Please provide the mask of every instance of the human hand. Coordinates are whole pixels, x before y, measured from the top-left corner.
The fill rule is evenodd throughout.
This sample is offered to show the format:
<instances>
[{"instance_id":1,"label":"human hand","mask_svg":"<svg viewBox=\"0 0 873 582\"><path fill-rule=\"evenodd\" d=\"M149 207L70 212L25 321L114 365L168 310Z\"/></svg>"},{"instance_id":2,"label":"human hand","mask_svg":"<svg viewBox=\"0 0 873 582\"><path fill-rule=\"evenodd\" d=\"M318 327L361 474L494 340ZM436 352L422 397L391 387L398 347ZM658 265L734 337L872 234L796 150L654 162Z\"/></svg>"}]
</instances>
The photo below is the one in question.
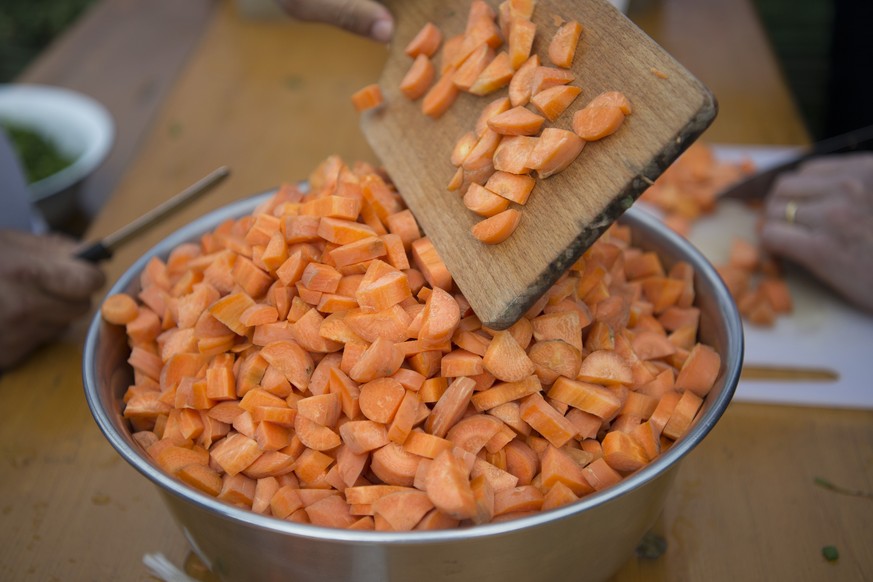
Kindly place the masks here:
<instances>
[{"instance_id":1,"label":"human hand","mask_svg":"<svg viewBox=\"0 0 873 582\"><path fill-rule=\"evenodd\" d=\"M834 155L813 159L801 165L797 171L780 176L768 196L762 238L763 248L775 255L779 255L804 267L826 284L853 303L873 313L873 152Z\"/></svg>"},{"instance_id":2,"label":"human hand","mask_svg":"<svg viewBox=\"0 0 873 582\"><path fill-rule=\"evenodd\" d=\"M378 42L386 43L390 41L393 34L394 21L390 12L381 3L371 0L277 0L278 4L291 16L303 21L321 22L337 26L356 34L370 38Z\"/></svg>"},{"instance_id":3,"label":"human hand","mask_svg":"<svg viewBox=\"0 0 873 582\"><path fill-rule=\"evenodd\" d=\"M56 337L73 321L87 312L90 306L90 296L104 284L106 278L96 266L72 257L77 245L75 241L56 235L41 236L14 230L0 230L0 333L0 369L7 369L20 361L36 348Z\"/></svg>"}]
</instances>

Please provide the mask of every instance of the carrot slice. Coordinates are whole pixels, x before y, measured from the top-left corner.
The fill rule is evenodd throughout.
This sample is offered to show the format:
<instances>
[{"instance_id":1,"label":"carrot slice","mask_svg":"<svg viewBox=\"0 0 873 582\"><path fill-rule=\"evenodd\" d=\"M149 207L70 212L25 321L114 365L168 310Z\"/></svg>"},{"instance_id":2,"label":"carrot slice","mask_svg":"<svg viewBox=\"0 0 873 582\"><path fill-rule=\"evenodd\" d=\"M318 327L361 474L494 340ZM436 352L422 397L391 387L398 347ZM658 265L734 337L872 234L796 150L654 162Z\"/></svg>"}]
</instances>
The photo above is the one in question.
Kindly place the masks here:
<instances>
[{"instance_id":1,"label":"carrot slice","mask_svg":"<svg viewBox=\"0 0 873 582\"><path fill-rule=\"evenodd\" d=\"M540 64L539 56L535 54L529 57L521 66L519 66L510 81L508 89L508 95L510 102L513 107L526 105L531 98L534 75Z\"/></svg>"},{"instance_id":2,"label":"carrot slice","mask_svg":"<svg viewBox=\"0 0 873 582\"><path fill-rule=\"evenodd\" d=\"M101 316L109 323L116 325L125 325L133 321L139 313L139 306L134 298L125 293L120 293L109 296L105 299L101 305Z\"/></svg>"},{"instance_id":3,"label":"carrot slice","mask_svg":"<svg viewBox=\"0 0 873 582\"><path fill-rule=\"evenodd\" d=\"M712 388L720 370L721 358L715 350L704 344L698 343L691 351L676 378L675 389L689 391L699 396L705 396Z\"/></svg>"},{"instance_id":4,"label":"carrot slice","mask_svg":"<svg viewBox=\"0 0 873 582\"><path fill-rule=\"evenodd\" d=\"M589 102L588 106L596 107L597 106L611 105L619 107L625 115L630 115L632 112L632 108L629 100L624 94L618 91L607 91L598 95Z\"/></svg>"},{"instance_id":5,"label":"carrot slice","mask_svg":"<svg viewBox=\"0 0 873 582\"><path fill-rule=\"evenodd\" d=\"M502 135L534 135L539 132L545 119L522 106L512 108L489 119L487 123L491 129Z\"/></svg>"},{"instance_id":6,"label":"carrot slice","mask_svg":"<svg viewBox=\"0 0 873 582\"><path fill-rule=\"evenodd\" d=\"M549 121L553 122L557 120L560 116L578 96L581 92L581 88L573 85L558 85L541 91L531 97L530 101Z\"/></svg>"},{"instance_id":7,"label":"carrot slice","mask_svg":"<svg viewBox=\"0 0 873 582\"><path fill-rule=\"evenodd\" d=\"M434 119L441 117L451 106L458 97L460 90L454 83L453 79L454 75L454 69L449 69L443 73L424 95L421 107L423 113Z\"/></svg>"},{"instance_id":8,"label":"carrot slice","mask_svg":"<svg viewBox=\"0 0 873 582\"><path fill-rule=\"evenodd\" d=\"M452 82L460 89L467 92L485 69L495 57L495 52L488 44L483 42L479 47L474 50L460 65L452 76Z\"/></svg>"},{"instance_id":9,"label":"carrot slice","mask_svg":"<svg viewBox=\"0 0 873 582\"><path fill-rule=\"evenodd\" d=\"M509 84L515 70L512 66L509 55L504 51L500 51L482 72L474 83L469 89L468 92L481 96L491 93Z\"/></svg>"},{"instance_id":10,"label":"carrot slice","mask_svg":"<svg viewBox=\"0 0 873 582\"><path fill-rule=\"evenodd\" d=\"M476 499L471 486L467 470L462 460L457 457L450 451L442 451L429 465L425 482L425 490L429 499L437 509L455 519L469 519L475 516L477 512Z\"/></svg>"},{"instance_id":11,"label":"carrot slice","mask_svg":"<svg viewBox=\"0 0 873 582\"><path fill-rule=\"evenodd\" d=\"M416 100L425 95L431 86L436 75L436 70L434 64L426 54L418 54L400 83L399 88L402 93L410 100Z\"/></svg>"},{"instance_id":12,"label":"carrot slice","mask_svg":"<svg viewBox=\"0 0 873 582\"><path fill-rule=\"evenodd\" d=\"M548 55L551 62L557 66L565 68L571 67L576 53L579 40L583 31L582 26L578 21L570 20L561 25L554 34L548 46Z\"/></svg>"},{"instance_id":13,"label":"carrot slice","mask_svg":"<svg viewBox=\"0 0 873 582\"><path fill-rule=\"evenodd\" d=\"M500 142L495 151L492 157L493 166L496 171L502 171L514 174L528 174L531 170L531 155L540 138L525 136L505 136Z\"/></svg>"},{"instance_id":14,"label":"carrot slice","mask_svg":"<svg viewBox=\"0 0 873 582\"><path fill-rule=\"evenodd\" d=\"M509 207L510 201L486 188L477 184L471 184L463 198L463 203L468 209L481 216L488 217L493 216L505 210Z\"/></svg>"},{"instance_id":15,"label":"carrot slice","mask_svg":"<svg viewBox=\"0 0 873 582\"><path fill-rule=\"evenodd\" d=\"M478 222L472 227L471 232L476 239L486 244L498 244L506 240L517 228L521 218L521 213L517 210L511 208Z\"/></svg>"},{"instance_id":16,"label":"carrot slice","mask_svg":"<svg viewBox=\"0 0 873 582\"><path fill-rule=\"evenodd\" d=\"M537 26L531 20L523 18L514 18L510 21L508 38L510 63L513 69L519 69L530 56L536 32Z\"/></svg>"},{"instance_id":17,"label":"carrot slice","mask_svg":"<svg viewBox=\"0 0 873 582\"><path fill-rule=\"evenodd\" d=\"M422 55L432 57L438 50L443 38L442 32L436 25L431 22L427 22L416 34L405 47L404 52L410 57L414 59Z\"/></svg>"},{"instance_id":18,"label":"carrot slice","mask_svg":"<svg viewBox=\"0 0 873 582\"><path fill-rule=\"evenodd\" d=\"M511 105L508 97L501 97L496 99L484 107L480 113L475 124L474 129L475 135L481 137L488 128L488 122L491 118L508 110Z\"/></svg>"},{"instance_id":19,"label":"carrot slice","mask_svg":"<svg viewBox=\"0 0 873 582\"><path fill-rule=\"evenodd\" d=\"M528 162L529 167L536 170L539 178L544 179L564 170L576 159L581 152L585 144L584 140L574 133L567 130L551 127L544 129L538 138L528 157Z\"/></svg>"},{"instance_id":20,"label":"carrot slice","mask_svg":"<svg viewBox=\"0 0 873 582\"><path fill-rule=\"evenodd\" d=\"M612 105L591 107L587 106L577 111L574 115L572 121L573 130L585 141L595 141L606 137L616 132L623 123L625 115L620 107Z\"/></svg>"},{"instance_id":21,"label":"carrot slice","mask_svg":"<svg viewBox=\"0 0 873 582\"><path fill-rule=\"evenodd\" d=\"M485 185L487 189L510 201L523 206L527 201L536 183L533 177L525 175L521 175L498 171L493 174L488 180Z\"/></svg>"},{"instance_id":22,"label":"carrot slice","mask_svg":"<svg viewBox=\"0 0 873 582\"><path fill-rule=\"evenodd\" d=\"M379 107L384 102L384 98L381 89L378 84L370 84L360 89L354 93L351 98L356 111L361 112Z\"/></svg>"}]
</instances>

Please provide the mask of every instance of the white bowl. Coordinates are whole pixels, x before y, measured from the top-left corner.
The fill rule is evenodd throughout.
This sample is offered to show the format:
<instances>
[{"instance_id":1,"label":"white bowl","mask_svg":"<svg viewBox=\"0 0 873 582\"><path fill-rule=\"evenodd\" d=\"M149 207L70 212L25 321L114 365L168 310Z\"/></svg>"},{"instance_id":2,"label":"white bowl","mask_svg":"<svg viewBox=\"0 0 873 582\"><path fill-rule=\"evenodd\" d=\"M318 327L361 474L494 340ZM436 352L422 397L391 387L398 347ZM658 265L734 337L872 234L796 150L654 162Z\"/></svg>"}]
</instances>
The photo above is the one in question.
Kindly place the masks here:
<instances>
[{"instance_id":1,"label":"white bowl","mask_svg":"<svg viewBox=\"0 0 873 582\"><path fill-rule=\"evenodd\" d=\"M78 185L102 163L108 154L114 139L114 123L108 111L94 99L70 90L51 86L21 84L0 85L0 120L32 129L54 143L59 150L73 161L70 165L56 173L29 185L31 201L39 207L50 225L62 220L75 206Z\"/></svg>"}]
</instances>

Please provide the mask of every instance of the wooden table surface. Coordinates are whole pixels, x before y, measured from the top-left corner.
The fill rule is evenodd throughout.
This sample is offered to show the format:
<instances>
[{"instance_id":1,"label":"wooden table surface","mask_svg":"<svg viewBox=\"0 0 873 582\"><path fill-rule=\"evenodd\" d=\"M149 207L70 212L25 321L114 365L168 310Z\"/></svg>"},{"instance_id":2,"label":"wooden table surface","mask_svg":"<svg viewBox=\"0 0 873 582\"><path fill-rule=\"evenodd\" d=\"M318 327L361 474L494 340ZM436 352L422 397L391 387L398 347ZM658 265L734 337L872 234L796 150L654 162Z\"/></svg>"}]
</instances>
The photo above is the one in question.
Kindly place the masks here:
<instances>
[{"instance_id":1,"label":"wooden table surface","mask_svg":"<svg viewBox=\"0 0 873 582\"><path fill-rule=\"evenodd\" d=\"M148 247L191 219L235 199L305 176L325 156L336 152L348 160L375 161L360 133L348 98L352 91L375 79L385 58L385 48L325 26L241 19L231 3L205 1L186 9L189 39L180 27L169 73L154 69L153 92L142 90L140 101L127 102L128 117L118 119L126 146L106 180L113 194L88 231L91 238L111 232L223 163L232 166L232 176L215 190L123 248L104 267L111 282ZM873 546L869 528L873 520L873 412L733 403L710 435L685 459L656 531L667 540L667 552L657 559L631 558L614 580L864 580L873 578ZM117 456L94 424L83 397L80 368L85 322L0 378L0 524L0 580L152 580L141 561L145 553L161 552L179 566L185 562L189 547L151 484ZM640 25L713 89L721 104L720 116L704 138L711 142L753 144L804 144L808 139L750 6L743 0L638 0L630 12ZM154 42L162 19L147 16L172 3L143 0L102 0L58 51L56 46L25 78L33 82L57 82L123 104L118 95L131 88L113 86L112 67L151 67L141 43ZM130 27L139 30L149 22L153 32L132 43L116 31L116 48L90 32ZM840 550L838 562L825 562L820 549L828 544ZM816 483L818 477L865 496L830 490ZM77 67L89 81L81 86L71 67Z\"/></svg>"}]
</instances>

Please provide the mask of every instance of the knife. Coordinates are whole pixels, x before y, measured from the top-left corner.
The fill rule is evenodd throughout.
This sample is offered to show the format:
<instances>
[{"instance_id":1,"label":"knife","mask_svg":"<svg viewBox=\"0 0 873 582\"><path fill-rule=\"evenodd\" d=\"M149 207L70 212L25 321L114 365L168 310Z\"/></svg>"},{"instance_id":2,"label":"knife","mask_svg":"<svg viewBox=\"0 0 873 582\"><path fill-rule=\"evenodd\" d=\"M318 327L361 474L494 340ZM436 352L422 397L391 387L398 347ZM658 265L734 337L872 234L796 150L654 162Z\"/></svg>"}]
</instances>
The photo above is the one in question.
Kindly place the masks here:
<instances>
[{"instance_id":1,"label":"knife","mask_svg":"<svg viewBox=\"0 0 873 582\"><path fill-rule=\"evenodd\" d=\"M154 224L160 219L208 190L229 175L230 169L226 166L221 166L171 198L123 227L98 241L86 245L75 253L75 257L94 263L109 259L118 247L132 237Z\"/></svg>"},{"instance_id":2,"label":"knife","mask_svg":"<svg viewBox=\"0 0 873 582\"><path fill-rule=\"evenodd\" d=\"M871 125L816 142L808 149L804 151L797 157L752 176L723 191L718 197L723 198L729 198L741 200L759 200L764 198L770 190L779 174L794 169L804 162L812 158L824 155L873 149L873 125Z\"/></svg>"}]
</instances>

